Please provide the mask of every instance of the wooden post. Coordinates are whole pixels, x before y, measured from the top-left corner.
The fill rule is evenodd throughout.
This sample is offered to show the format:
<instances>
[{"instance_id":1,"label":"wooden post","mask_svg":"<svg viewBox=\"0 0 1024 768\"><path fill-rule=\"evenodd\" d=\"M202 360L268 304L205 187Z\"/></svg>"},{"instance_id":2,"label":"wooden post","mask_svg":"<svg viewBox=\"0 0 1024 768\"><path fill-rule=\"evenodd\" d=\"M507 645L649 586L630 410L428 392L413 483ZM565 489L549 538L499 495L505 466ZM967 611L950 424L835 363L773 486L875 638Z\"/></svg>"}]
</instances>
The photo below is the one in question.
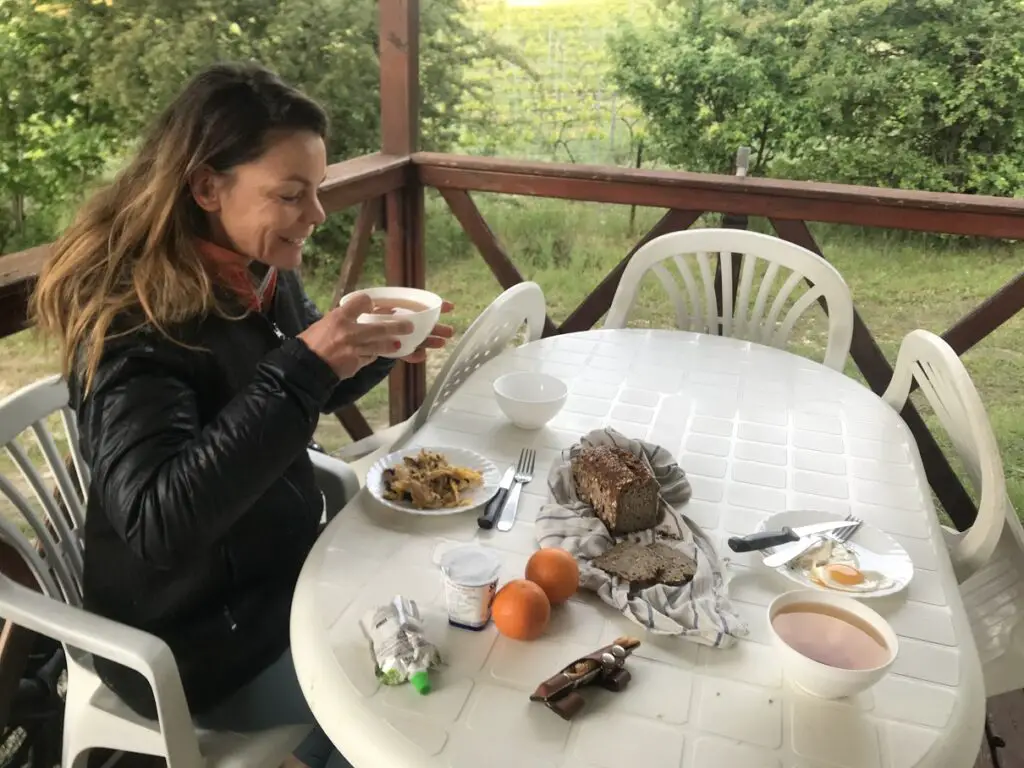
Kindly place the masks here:
<instances>
[{"instance_id":1,"label":"wooden post","mask_svg":"<svg viewBox=\"0 0 1024 768\"><path fill-rule=\"evenodd\" d=\"M724 294L722 262L723 254L719 254L716 263L715 282L716 308L718 317L722 319L724 312ZM732 298L732 303L734 307L739 288L743 254L733 253L730 255L732 266L732 284L729 288ZM749 167L750 147L741 146L737 153L735 172L736 176L742 178L747 178ZM745 215L727 214L722 216L722 227L746 230L749 225L749 217ZM716 332L719 336L724 334L724 323L719 323Z\"/></svg>"},{"instance_id":2,"label":"wooden post","mask_svg":"<svg viewBox=\"0 0 1024 768\"><path fill-rule=\"evenodd\" d=\"M381 134L383 154L408 156L417 150L419 138L419 0L379 0ZM404 187L387 194L385 204L387 237L385 260L387 284L423 288L425 284L424 241L424 194L415 174L410 167ZM389 385L390 420L394 424L404 421L418 408L426 393L426 367L399 363L391 375Z\"/></svg>"}]
</instances>

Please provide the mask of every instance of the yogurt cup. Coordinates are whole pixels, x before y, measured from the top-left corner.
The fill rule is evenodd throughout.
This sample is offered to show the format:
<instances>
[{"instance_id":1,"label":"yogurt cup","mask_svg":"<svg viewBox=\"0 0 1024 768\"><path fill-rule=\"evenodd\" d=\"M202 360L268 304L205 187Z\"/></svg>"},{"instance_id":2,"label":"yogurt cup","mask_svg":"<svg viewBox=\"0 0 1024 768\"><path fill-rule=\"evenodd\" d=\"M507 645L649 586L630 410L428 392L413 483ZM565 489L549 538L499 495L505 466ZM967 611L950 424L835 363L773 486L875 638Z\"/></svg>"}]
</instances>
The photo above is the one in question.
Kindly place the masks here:
<instances>
[{"instance_id":1,"label":"yogurt cup","mask_svg":"<svg viewBox=\"0 0 1024 768\"><path fill-rule=\"evenodd\" d=\"M474 545L461 545L449 550L441 557L440 564L444 577L445 593L449 625L476 631L482 630L490 621L492 603L497 590L498 578L502 562L492 550Z\"/></svg>"}]
</instances>

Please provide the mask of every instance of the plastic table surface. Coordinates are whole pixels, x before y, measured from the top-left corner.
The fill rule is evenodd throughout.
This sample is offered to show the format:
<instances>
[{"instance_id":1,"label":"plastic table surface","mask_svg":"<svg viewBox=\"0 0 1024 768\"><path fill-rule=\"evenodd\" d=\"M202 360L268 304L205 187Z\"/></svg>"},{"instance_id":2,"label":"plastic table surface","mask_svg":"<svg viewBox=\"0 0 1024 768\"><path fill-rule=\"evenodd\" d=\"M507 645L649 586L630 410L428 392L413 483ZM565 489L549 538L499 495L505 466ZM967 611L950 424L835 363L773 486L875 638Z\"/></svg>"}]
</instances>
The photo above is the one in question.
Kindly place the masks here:
<instances>
[{"instance_id":1,"label":"plastic table surface","mask_svg":"<svg viewBox=\"0 0 1024 768\"><path fill-rule=\"evenodd\" d=\"M537 768L811 768L965 768L972 766L982 739L985 705L981 668L915 443L903 420L864 386L811 360L739 340L676 331L600 330L545 339L502 354L479 369L415 437L412 446L468 446L506 467L525 445L537 448L537 473L522 495L516 526L508 533L478 529L475 512L432 518L391 511L363 490L326 529L305 563L294 598L291 622L292 651L301 686L320 725L356 768L523 766ZM536 548L532 521L546 498L546 473L557 456L586 432L606 425L673 450L695 491L683 511L710 533L729 562L730 595L750 634L730 649L710 649L680 639L651 636L587 593L554 610L548 632L538 641L517 643L488 629L475 632L448 627L435 552L445 542L474 540L499 552L504 562L502 581L522 576L528 555ZM869 691L851 700L823 701L797 691L785 680L767 632L766 606L777 594L797 586L744 555L732 555L723 541L730 535L750 532L766 515L789 508L815 508L854 513L900 540L914 561L915 577L902 595L868 601L890 621L902 643L892 672ZM434 692L420 697L408 686L379 686L359 618L399 593L417 600L448 666L433 672ZM527 697L538 684L571 660L624 634L637 635L643 643L627 664L633 680L621 694L588 689L586 708L569 723ZM565 379L571 391L562 413L540 431L520 431L504 419L491 393L491 381L509 370L545 371Z\"/></svg>"}]
</instances>

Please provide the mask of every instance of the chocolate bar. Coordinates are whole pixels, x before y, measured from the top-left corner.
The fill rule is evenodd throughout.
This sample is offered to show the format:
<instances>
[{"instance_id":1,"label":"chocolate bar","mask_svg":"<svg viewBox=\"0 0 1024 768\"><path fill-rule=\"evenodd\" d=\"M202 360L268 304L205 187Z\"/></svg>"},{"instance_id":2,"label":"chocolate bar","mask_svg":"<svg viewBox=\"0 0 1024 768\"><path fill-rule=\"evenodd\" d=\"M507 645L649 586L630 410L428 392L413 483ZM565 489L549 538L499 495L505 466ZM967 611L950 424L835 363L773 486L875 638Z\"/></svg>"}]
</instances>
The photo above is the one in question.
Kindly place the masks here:
<instances>
[{"instance_id":1,"label":"chocolate bar","mask_svg":"<svg viewBox=\"0 0 1024 768\"><path fill-rule=\"evenodd\" d=\"M574 661L554 675L541 683L530 697L531 701L541 702L565 720L569 720L583 708L585 700L578 690L590 685L598 685L615 693L624 689L631 679L629 671L624 668L626 658L640 645L640 641L631 637L620 637L612 643Z\"/></svg>"}]
</instances>

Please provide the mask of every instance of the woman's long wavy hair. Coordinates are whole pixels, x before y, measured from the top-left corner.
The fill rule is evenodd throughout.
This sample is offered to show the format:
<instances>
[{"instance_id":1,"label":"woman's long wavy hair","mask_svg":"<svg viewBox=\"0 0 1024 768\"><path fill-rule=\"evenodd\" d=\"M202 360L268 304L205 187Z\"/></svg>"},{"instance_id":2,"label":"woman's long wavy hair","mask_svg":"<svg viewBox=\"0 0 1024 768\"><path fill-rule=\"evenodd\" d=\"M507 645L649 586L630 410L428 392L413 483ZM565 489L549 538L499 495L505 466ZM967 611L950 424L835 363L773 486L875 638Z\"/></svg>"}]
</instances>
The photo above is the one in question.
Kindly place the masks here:
<instances>
[{"instance_id":1,"label":"woman's long wavy hair","mask_svg":"<svg viewBox=\"0 0 1024 768\"><path fill-rule=\"evenodd\" d=\"M63 374L80 377L86 391L90 390L107 339L149 327L173 339L172 330L178 324L209 313L225 314L197 248L196 240L207 233L206 217L190 194L189 181L194 172L205 165L221 173L260 157L274 133L307 129L326 137L327 117L316 103L281 81L271 72L255 64L222 64L211 67L194 78L154 123L136 155L114 180L85 203L73 223L56 243L40 274L29 310L40 331L60 342Z\"/></svg>"}]
</instances>

